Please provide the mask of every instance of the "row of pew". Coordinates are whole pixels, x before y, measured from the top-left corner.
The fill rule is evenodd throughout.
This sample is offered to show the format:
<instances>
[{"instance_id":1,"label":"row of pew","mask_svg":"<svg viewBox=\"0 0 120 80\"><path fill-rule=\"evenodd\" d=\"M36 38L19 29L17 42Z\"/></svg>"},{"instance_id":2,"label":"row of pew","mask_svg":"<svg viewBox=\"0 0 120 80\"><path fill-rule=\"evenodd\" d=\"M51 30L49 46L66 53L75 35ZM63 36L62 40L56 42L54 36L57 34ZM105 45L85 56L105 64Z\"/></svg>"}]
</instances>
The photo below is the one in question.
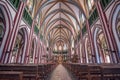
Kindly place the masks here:
<instances>
[{"instance_id":1,"label":"row of pew","mask_svg":"<svg viewBox=\"0 0 120 80\"><path fill-rule=\"evenodd\" d=\"M0 80L45 80L49 77L48 76L51 72L56 66L56 64L48 63L50 64L0 64Z\"/></svg>"},{"instance_id":2,"label":"row of pew","mask_svg":"<svg viewBox=\"0 0 120 80\"><path fill-rule=\"evenodd\" d=\"M101 64L87 64L73 63L67 63L63 65L72 72L72 75L73 73L75 77L79 80L120 80L120 64L105 63Z\"/></svg>"}]
</instances>

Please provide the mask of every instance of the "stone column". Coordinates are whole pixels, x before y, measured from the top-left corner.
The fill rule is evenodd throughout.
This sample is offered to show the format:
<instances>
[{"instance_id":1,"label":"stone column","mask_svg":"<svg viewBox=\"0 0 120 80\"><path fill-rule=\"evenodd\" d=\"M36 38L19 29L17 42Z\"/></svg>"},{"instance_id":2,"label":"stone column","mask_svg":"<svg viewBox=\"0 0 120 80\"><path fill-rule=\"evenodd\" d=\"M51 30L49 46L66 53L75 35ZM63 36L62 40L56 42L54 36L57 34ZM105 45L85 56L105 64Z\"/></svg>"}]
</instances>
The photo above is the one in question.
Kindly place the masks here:
<instances>
[{"instance_id":1,"label":"stone column","mask_svg":"<svg viewBox=\"0 0 120 80\"><path fill-rule=\"evenodd\" d=\"M98 13L98 14L100 18L100 20L102 24L101 25L102 25L102 28L105 35L106 41L108 46L108 50L111 50L111 51L119 51L116 48L117 45L113 43L115 43L115 41L113 41L114 39L113 35L111 33L109 29L108 21L107 21L107 18L105 13L104 10L102 8L101 4L100 4L100 1L97 0L95 0L95 6L96 6ZM113 63L116 63L115 59L114 59L114 56L117 58L117 63L120 62L119 57L118 57L118 53L109 52L111 55ZM112 39L113 39L113 40Z\"/></svg>"},{"instance_id":2,"label":"stone column","mask_svg":"<svg viewBox=\"0 0 120 80\"><path fill-rule=\"evenodd\" d=\"M11 50L12 52L13 50L16 38L18 33L18 29L21 21L24 9L26 5L26 0L25 1L21 1L21 2L15 16L13 26L12 33L9 35L11 36L10 39L11 37L9 44L8 43L9 47L8 46L7 51L9 51L11 52L7 54L5 54L6 57L4 59L4 63L10 63L12 55L12 54ZM8 60L5 60L6 59Z\"/></svg>"},{"instance_id":3,"label":"stone column","mask_svg":"<svg viewBox=\"0 0 120 80\"><path fill-rule=\"evenodd\" d=\"M30 31L28 39L28 42L27 49L24 61L24 63L28 63L29 61L29 55L32 43L32 39L34 30L35 23L35 19L33 19L32 25Z\"/></svg>"},{"instance_id":4,"label":"stone column","mask_svg":"<svg viewBox=\"0 0 120 80\"><path fill-rule=\"evenodd\" d=\"M97 63L97 57L96 56L94 43L93 40L94 42L93 36L91 32L91 29L87 18L86 24L88 35L89 40L91 48L92 54L92 61L93 63Z\"/></svg>"}]
</instances>

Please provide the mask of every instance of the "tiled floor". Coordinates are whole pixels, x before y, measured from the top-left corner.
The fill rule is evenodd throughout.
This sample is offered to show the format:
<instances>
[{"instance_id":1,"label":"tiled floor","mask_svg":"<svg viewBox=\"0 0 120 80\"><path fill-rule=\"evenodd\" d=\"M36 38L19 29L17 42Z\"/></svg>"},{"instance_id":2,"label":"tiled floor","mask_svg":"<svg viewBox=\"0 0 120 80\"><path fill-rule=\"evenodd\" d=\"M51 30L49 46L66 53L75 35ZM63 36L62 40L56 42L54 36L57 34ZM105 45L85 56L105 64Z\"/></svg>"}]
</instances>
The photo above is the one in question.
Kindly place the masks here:
<instances>
[{"instance_id":1,"label":"tiled floor","mask_svg":"<svg viewBox=\"0 0 120 80\"><path fill-rule=\"evenodd\" d=\"M63 65L59 64L53 72L52 72L50 80L73 80L70 75L66 69Z\"/></svg>"}]
</instances>

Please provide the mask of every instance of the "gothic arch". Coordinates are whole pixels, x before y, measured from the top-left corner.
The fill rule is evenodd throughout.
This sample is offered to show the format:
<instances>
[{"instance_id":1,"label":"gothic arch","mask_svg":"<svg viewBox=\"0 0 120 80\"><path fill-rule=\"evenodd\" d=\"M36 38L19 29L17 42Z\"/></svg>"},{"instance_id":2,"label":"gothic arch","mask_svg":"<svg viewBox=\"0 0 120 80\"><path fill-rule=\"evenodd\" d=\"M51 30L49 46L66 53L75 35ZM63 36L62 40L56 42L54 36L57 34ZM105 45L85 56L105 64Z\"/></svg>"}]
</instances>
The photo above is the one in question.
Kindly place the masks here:
<instances>
[{"instance_id":1,"label":"gothic arch","mask_svg":"<svg viewBox=\"0 0 120 80\"><path fill-rule=\"evenodd\" d=\"M82 56L83 52L82 51L82 43L80 43L80 54L79 52L80 58L80 63L83 63Z\"/></svg>"},{"instance_id":2,"label":"gothic arch","mask_svg":"<svg viewBox=\"0 0 120 80\"><path fill-rule=\"evenodd\" d=\"M23 54L22 58L21 63L24 63L24 59L26 54L28 42L28 30L27 25L22 25L18 28L20 29L18 30L23 29L25 38L25 42L24 47Z\"/></svg>"},{"instance_id":3,"label":"gothic arch","mask_svg":"<svg viewBox=\"0 0 120 80\"><path fill-rule=\"evenodd\" d=\"M86 35L85 42L84 46L85 44L85 49L86 59L86 63L89 63L88 56L88 38Z\"/></svg>"},{"instance_id":4,"label":"gothic arch","mask_svg":"<svg viewBox=\"0 0 120 80\"><path fill-rule=\"evenodd\" d=\"M93 36L95 48L96 55L97 63L105 63L103 62L109 63L111 60L111 56L109 52L105 50L109 48L108 47L103 31L101 27L101 25L96 24L93 29Z\"/></svg>"},{"instance_id":5,"label":"gothic arch","mask_svg":"<svg viewBox=\"0 0 120 80\"><path fill-rule=\"evenodd\" d=\"M34 63L35 53L36 49L35 51L36 47L36 39L37 38L33 37L31 46L29 56L29 63Z\"/></svg>"},{"instance_id":6,"label":"gothic arch","mask_svg":"<svg viewBox=\"0 0 120 80\"><path fill-rule=\"evenodd\" d=\"M39 63L41 63L42 55L42 44L40 40L40 42L39 53Z\"/></svg>"},{"instance_id":7,"label":"gothic arch","mask_svg":"<svg viewBox=\"0 0 120 80\"><path fill-rule=\"evenodd\" d=\"M14 63L24 63L24 60L27 47L28 33L26 28L24 27L23 29L21 25L18 29L18 31L15 42L13 50L11 54L11 61L9 62Z\"/></svg>"},{"instance_id":8,"label":"gothic arch","mask_svg":"<svg viewBox=\"0 0 120 80\"><path fill-rule=\"evenodd\" d=\"M120 27L120 2L119 2L115 5L114 5L113 9L110 15L110 22L109 20L110 29L112 32L114 36L115 40L118 50L119 58L120 56L120 41L118 33L119 34L117 31L118 29L116 28Z\"/></svg>"},{"instance_id":9,"label":"gothic arch","mask_svg":"<svg viewBox=\"0 0 120 80\"><path fill-rule=\"evenodd\" d=\"M101 28L95 28L93 37L94 39L94 43L95 47L96 57L98 62L96 63L101 63L100 60L99 51L98 50L97 43L97 39L98 33L100 29Z\"/></svg>"},{"instance_id":10,"label":"gothic arch","mask_svg":"<svg viewBox=\"0 0 120 80\"><path fill-rule=\"evenodd\" d=\"M85 40L84 44L85 42L84 47L85 45L85 51L86 59L86 63L92 63L93 62L92 59L92 55L91 51L92 53L90 43L88 36L88 34L86 34L85 38L84 42Z\"/></svg>"},{"instance_id":11,"label":"gothic arch","mask_svg":"<svg viewBox=\"0 0 120 80\"><path fill-rule=\"evenodd\" d=\"M34 51L33 55L34 54L33 58L33 62L34 64L35 60L37 52L37 47L38 43L37 42L37 38L35 36L33 40L34 40Z\"/></svg>"},{"instance_id":12,"label":"gothic arch","mask_svg":"<svg viewBox=\"0 0 120 80\"><path fill-rule=\"evenodd\" d=\"M7 45L6 44L9 38L9 35L11 31L12 25L12 20L13 22L11 14L6 3L2 1L0 1L0 9L2 14L3 12L4 22L4 26L5 30L4 34L0 48L0 59L3 54L1 53L5 53L3 51L6 46L7 48Z\"/></svg>"},{"instance_id":13,"label":"gothic arch","mask_svg":"<svg viewBox=\"0 0 120 80\"><path fill-rule=\"evenodd\" d=\"M82 55L83 63L86 63L86 58L85 45L85 41L86 37L87 36L83 37L82 42Z\"/></svg>"}]
</instances>

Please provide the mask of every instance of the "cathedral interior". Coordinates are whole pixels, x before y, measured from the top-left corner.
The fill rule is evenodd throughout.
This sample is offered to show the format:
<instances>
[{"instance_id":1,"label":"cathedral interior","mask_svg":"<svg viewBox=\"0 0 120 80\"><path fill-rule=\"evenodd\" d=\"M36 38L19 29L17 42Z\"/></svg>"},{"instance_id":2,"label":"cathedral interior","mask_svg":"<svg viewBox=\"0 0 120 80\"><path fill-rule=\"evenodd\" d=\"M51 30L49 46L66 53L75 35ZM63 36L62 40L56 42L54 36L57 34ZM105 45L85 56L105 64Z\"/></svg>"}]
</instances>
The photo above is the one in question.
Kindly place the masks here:
<instances>
[{"instance_id":1,"label":"cathedral interior","mask_svg":"<svg viewBox=\"0 0 120 80\"><path fill-rule=\"evenodd\" d=\"M120 0L0 0L0 80L120 80Z\"/></svg>"}]
</instances>

